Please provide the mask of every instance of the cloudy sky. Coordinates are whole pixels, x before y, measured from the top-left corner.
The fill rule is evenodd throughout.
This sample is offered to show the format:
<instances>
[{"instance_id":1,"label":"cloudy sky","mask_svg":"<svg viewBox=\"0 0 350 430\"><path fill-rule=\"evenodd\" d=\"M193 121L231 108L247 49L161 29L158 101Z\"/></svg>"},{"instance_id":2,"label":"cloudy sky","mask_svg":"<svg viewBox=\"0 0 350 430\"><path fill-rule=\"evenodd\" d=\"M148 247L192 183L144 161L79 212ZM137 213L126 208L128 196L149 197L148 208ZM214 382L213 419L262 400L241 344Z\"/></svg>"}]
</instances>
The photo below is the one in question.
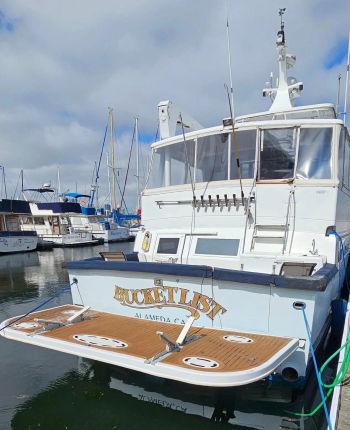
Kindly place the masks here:
<instances>
[{"instance_id":1,"label":"cloudy sky","mask_svg":"<svg viewBox=\"0 0 350 430\"><path fill-rule=\"evenodd\" d=\"M119 181L123 184L135 115L139 117L143 152L142 165L146 165L148 144L154 140L157 126L157 102L170 99L206 126L217 125L228 113L224 84L228 80L226 41L226 12L228 3L231 32L231 44L236 113L241 114L268 109L269 103L260 94L271 71L276 71L275 39L279 24L278 7L286 7L286 33L289 52L297 56L297 64L292 74L305 83L301 103L335 102L338 76L341 72L343 89L345 82L347 41L349 28L350 4L348 0L186 0L38 0L0 0L0 164L6 167L8 195L14 193L20 169L24 169L25 186L39 186L46 182L56 183L57 166L60 166L62 188L74 191L77 183L79 192L88 192L94 163L98 158L109 106L114 107L118 146ZM135 205L134 157L127 199L130 209ZM101 195L106 194L106 170L104 157L101 184Z\"/></svg>"}]
</instances>

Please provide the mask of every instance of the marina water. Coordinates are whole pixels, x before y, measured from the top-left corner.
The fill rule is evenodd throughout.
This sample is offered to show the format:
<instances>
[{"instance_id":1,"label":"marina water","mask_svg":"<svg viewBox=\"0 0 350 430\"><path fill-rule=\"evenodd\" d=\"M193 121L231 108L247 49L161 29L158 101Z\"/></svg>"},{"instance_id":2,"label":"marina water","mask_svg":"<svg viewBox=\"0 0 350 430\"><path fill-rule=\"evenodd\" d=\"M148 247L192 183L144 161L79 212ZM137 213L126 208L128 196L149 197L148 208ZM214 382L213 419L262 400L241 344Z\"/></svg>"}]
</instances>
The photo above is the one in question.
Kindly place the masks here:
<instances>
[{"instance_id":1,"label":"marina water","mask_svg":"<svg viewBox=\"0 0 350 430\"><path fill-rule=\"evenodd\" d=\"M172 429L319 429L326 428L322 411L310 418L294 416L292 412L310 411L319 401L316 382L313 378L302 393L285 386L271 386L268 380L242 387L225 389L201 388L149 376L100 363L83 361L77 357L8 340L1 338L0 347L1 366L0 371L0 430L67 429ZM57 248L50 252L33 252L0 257L0 320L24 313L53 295L68 283L68 273L61 265L65 262L96 256L99 252L109 250L132 251L133 243L116 244L79 248ZM71 302L70 292L65 292L46 306L52 307Z\"/></svg>"}]
</instances>

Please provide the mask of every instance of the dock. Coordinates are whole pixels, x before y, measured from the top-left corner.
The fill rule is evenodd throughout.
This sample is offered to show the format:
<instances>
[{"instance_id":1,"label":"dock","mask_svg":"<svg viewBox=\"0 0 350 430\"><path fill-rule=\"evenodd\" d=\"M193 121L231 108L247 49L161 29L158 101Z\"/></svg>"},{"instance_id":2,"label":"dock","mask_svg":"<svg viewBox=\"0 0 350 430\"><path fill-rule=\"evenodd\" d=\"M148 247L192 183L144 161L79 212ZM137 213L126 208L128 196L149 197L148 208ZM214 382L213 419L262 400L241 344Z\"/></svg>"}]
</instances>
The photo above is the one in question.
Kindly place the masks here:
<instances>
[{"instance_id":1,"label":"dock","mask_svg":"<svg viewBox=\"0 0 350 430\"><path fill-rule=\"evenodd\" d=\"M334 390L333 395L332 402L330 406L330 417L333 430L346 430L350 429L350 367L347 372L346 376L344 380L344 384L336 386ZM345 343L349 333L350 325L350 303L348 303L347 311L345 320L344 324L344 328L341 345ZM338 369L339 369L343 361L344 357L344 348L339 356ZM330 430L330 427L327 428Z\"/></svg>"},{"instance_id":2,"label":"dock","mask_svg":"<svg viewBox=\"0 0 350 430\"><path fill-rule=\"evenodd\" d=\"M341 387L340 394L340 405L339 410L338 421L336 429L339 430L346 430L350 429L350 370L348 370L347 375L345 379L345 384Z\"/></svg>"}]
</instances>

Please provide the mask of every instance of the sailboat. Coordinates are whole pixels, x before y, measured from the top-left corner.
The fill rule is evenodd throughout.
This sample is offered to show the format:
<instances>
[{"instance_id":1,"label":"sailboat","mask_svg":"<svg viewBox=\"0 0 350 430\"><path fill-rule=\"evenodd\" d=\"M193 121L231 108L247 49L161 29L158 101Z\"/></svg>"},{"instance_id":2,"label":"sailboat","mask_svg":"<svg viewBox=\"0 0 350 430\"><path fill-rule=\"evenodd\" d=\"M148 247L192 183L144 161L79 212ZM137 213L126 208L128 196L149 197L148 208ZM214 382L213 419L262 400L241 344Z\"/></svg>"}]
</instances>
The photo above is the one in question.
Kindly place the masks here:
<instances>
[{"instance_id":1,"label":"sailboat","mask_svg":"<svg viewBox=\"0 0 350 430\"><path fill-rule=\"evenodd\" d=\"M285 30L282 14L276 44L279 75L276 87L268 86L262 93L273 101L268 111L234 117L232 113L217 127L205 128L169 101L158 104L160 140L152 145L152 161L150 178L142 196L142 204L144 229L138 233L133 254L119 256L119 261L106 261L102 258L66 263L71 285L73 304L37 312L12 325L13 318L3 321L1 334L8 338L96 360L159 377L207 387L241 386L266 378L305 383L312 368L311 349L319 351L330 328L332 306L341 296L350 239L349 209L350 139L344 120L338 119L333 104L293 105L303 88L303 83L288 77L288 71L295 63L296 57L287 53Z\"/></svg>"}]
</instances>

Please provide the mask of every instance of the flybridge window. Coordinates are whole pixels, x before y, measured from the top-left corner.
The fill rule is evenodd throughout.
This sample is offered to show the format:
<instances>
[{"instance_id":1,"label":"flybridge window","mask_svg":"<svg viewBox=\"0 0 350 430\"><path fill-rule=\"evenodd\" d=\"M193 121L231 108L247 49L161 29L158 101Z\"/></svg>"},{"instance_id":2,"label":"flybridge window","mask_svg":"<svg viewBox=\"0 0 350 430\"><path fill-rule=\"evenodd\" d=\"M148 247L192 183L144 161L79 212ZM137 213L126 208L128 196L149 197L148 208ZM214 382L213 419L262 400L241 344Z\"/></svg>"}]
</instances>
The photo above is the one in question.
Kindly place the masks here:
<instances>
[{"instance_id":1,"label":"flybridge window","mask_svg":"<svg viewBox=\"0 0 350 430\"><path fill-rule=\"evenodd\" d=\"M295 152L296 154L295 129L293 128L277 128L275 129L264 129L263 132L260 148L260 170L259 179L264 180L289 179L294 178Z\"/></svg>"},{"instance_id":2,"label":"flybridge window","mask_svg":"<svg viewBox=\"0 0 350 430\"><path fill-rule=\"evenodd\" d=\"M195 180L197 182L205 182L212 181L227 180L228 172L228 134L219 134L198 138L197 145L197 158Z\"/></svg>"},{"instance_id":3,"label":"flybridge window","mask_svg":"<svg viewBox=\"0 0 350 430\"><path fill-rule=\"evenodd\" d=\"M296 173L296 178L309 179L327 179L331 178L331 152L332 132L332 128L326 127L328 128L301 128L300 132L298 161Z\"/></svg>"},{"instance_id":4,"label":"flybridge window","mask_svg":"<svg viewBox=\"0 0 350 430\"><path fill-rule=\"evenodd\" d=\"M179 238L160 238L158 244L157 253L160 254L177 254L178 247L179 243Z\"/></svg>"},{"instance_id":5,"label":"flybridge window","mask_svg":"<svg viewBox=\"0 0 350 430\"><path fill-rule=\"evenodd\" d=\"M150 181L150 188L156 188L166 186L185 184L191 184L191 174L193 179L194 162L195 152L195 142L191 140L185 142L181 142L171 145L159 148L153 151L152 170Z\"/></svg>"},{"instance_id":6,"label":"flybridge window","mask_svg":"<svg viewBox=\"0 0 350 430\"><path fill-rule=\"evenodd\" d=\"M238 148L238 153L240 165L241 177L244 179L254 178L255 163L256 149L256 136L257 132L254 128L254 130L243 130L235 132L232 140L231 136L231 151L230 174L230 179L238 179L238 174L236 156L236 152Z\"/></svg>"}]
</instances>

